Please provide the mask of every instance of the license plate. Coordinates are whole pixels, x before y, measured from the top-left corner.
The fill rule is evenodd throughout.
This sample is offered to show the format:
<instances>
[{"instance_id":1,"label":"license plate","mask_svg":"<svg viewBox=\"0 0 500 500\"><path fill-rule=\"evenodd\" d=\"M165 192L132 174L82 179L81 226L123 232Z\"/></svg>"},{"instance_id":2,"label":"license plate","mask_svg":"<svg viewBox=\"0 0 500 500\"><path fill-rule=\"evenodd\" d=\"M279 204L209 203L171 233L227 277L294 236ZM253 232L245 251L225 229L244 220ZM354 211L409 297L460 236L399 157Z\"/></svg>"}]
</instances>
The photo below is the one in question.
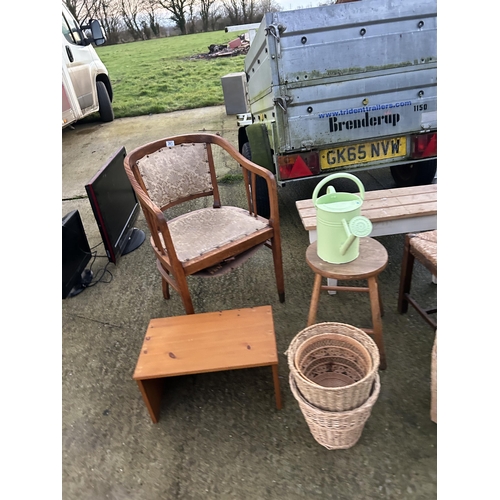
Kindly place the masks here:
<instances>
[{"instance_id":1,"label":"license plate","mask_svg":"<svg viewBox=\"0 0 500 500\"><path fill-rule=\"evenodd\" d=\"M407 146L406 137L403 136L389 139L385 139L328 149L320 151L320 166L322 170L330 169L392 158L406 156L407 152Z\"/></svg>"}]
</instances>

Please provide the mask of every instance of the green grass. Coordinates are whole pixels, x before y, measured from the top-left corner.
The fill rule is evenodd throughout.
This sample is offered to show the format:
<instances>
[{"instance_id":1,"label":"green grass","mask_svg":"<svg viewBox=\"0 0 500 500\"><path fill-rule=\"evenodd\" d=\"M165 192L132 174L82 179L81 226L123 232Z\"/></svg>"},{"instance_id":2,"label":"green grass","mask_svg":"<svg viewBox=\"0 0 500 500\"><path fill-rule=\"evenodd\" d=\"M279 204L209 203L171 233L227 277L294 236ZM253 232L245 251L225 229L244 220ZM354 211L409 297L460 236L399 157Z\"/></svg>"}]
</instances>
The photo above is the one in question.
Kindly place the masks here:
<instances>
[{"instance_id":1,"label":"green grass","mask_svg":"<svg viewBox=\"0 0 500 500\"><path fill-rule=\"evenodd\" d=\"M191 59L198 54L209 54L208 46L212 44L226 44L239 34L218 31L191 35L179 36L100 47L96 49L101 59L106 66L113 86L113 110L116 118L145 115L224 104L224 100L221 83L221 77L227 74L244 70L244 56L232 56L207 59Z\"/></svg>"}]
</instances>

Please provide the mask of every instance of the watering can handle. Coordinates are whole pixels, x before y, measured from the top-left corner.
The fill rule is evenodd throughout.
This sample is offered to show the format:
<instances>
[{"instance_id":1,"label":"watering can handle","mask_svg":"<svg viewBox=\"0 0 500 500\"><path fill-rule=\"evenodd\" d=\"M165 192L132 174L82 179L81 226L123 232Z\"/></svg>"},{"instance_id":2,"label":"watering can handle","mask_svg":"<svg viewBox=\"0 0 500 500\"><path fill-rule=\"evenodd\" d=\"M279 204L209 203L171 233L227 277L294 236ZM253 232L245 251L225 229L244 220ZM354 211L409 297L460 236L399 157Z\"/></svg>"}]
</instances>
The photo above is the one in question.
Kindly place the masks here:
<instances>
[{"instance_id":1,"label":"watering can handle","mask_svg":"<svg viewBox=\"0 0 500 500\"><path fill-rule=\"evenodd\" d=\"M318 184L314 190L312 197L313 205L315 205L317 197L321 188L327 183L332 180L338 178L346 178L350 179L358 185L359 191L359 196L361 200L365 200L364 199L365 190L363 185L359 179L355 176L351 174L347 173L337 173L329 176L325 178ZM333 192L335 192L334 188L332 186Z\"/></svg>"}]
</instances>

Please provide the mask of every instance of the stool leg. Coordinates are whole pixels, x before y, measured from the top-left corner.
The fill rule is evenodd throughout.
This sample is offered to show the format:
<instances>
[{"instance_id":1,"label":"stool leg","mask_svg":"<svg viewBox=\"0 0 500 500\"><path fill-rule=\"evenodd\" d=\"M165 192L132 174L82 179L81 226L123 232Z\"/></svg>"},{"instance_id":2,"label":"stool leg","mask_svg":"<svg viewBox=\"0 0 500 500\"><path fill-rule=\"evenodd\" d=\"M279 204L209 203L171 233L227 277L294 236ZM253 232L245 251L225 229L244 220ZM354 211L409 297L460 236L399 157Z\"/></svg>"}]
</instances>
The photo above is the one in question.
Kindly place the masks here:
<instances>
[{"instance_id":1,"label":"stool leg","mask_svg":"<svg viewBox=\"0 0 500 500\"><path fill-rule=\"evenodd\" d=\"M316 274L314 283L309 313L308 318L307 326L313 325L315 321L318 304L321 287L322 276L320 274Z\"/></svg>"},{"instance_id":2,"label":"stool leg","mask_svg":"<svg viewBox=\"0 0 500 500\"><path fill-rule=\"evenodd\" d=\"M278 365L272 365L273 378L275 394L276 404L277 409L280 410L282 409L282 405L280 387L278 373Z\"/></svg>"},{"instance_id":3,"label":"stool leg","mask_svg":"<svg viewBox=\"0 0 500 500\"><path fill-rule=\"evenodd\" d=\"M398 300L398 312L402 314L408 312L408 301L405 295L410 293L411 283L414 264L414 257L410 250L410 237L406 234L405 239L403 258L401 269L400 284Z\"/></svg>"},{"instance_id":4,"label":"stool leg","mask_svg":"<svg viewBox=\"0 0 500 500\"><path fill-rule=\"evenodd\" d=\"M380 303L379 300L379 292L377 278L373 276L368 279L370 302L372 317L374 340L379 350L380 358L380 369L383 370L387 368L383 336Z\"/></svg>"}]
</instances>

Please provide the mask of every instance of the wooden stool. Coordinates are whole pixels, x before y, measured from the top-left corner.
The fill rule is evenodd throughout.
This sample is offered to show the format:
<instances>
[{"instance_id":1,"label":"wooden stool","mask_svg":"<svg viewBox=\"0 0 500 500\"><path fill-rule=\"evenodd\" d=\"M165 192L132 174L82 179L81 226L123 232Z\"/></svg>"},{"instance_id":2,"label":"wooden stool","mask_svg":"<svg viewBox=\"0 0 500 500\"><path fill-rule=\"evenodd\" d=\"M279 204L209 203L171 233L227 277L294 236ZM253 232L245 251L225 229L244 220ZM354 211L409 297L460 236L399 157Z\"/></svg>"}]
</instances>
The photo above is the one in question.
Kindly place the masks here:
<instances>
[{"instance_id":1,"label":"wooden stool","mask_svg":"<svg viewBox=\"0 0 500 500\"><path fill-rule=\"evenodd\" d=\"M359 256L354 261L343 264L331 264L321 259L317 254L317 241L311 244L306 251L306 261L315 274L315 278L307 326L314 324L321 290L327 290L361 292L369 292L373 329L361 328L365 332L372 335L380 353L380 369L386 369L385 347L383 342L382 319L383 312L377 277L384 270L388 262L388 255L384 246L373 238L360 238ZM332 285L322 285L322 278L341 280L357 280L366 279L369 287L356 287Z\"/></svg>"},{"instance_id":2,"label":"wooden stool","mask_svg":"<svg viewBox=\"0 0 500 500\"><path fill-rule=\"evenodd\" d=\"M411 304L424 320L435 330L437 329L437 323L430 315L437 312L437 308L429 309L422 308L411 295L410 292L415 259L430 271L433 276L437 277L437 230L418 233L410 233L405 236L405 241L400 280L400 285L398 301L398 313L406 313L408 309L408 304Z\"/></svg>"},{"instance_id":3,"label":"wooden stool","mask_svg":"<svg viewBox=\"0 0 500 500\"><path fill-rule=\"evenodd\" d=\"M150 320L133 377L137 382L153 422L157 423L159 419L162 383L162 378L190 374L266 366L272 367L276 404L277 410L282 408L278 374L278 359L271 305L252 308L231 310L155 319Z\"/></svg>"}]
</instances>

